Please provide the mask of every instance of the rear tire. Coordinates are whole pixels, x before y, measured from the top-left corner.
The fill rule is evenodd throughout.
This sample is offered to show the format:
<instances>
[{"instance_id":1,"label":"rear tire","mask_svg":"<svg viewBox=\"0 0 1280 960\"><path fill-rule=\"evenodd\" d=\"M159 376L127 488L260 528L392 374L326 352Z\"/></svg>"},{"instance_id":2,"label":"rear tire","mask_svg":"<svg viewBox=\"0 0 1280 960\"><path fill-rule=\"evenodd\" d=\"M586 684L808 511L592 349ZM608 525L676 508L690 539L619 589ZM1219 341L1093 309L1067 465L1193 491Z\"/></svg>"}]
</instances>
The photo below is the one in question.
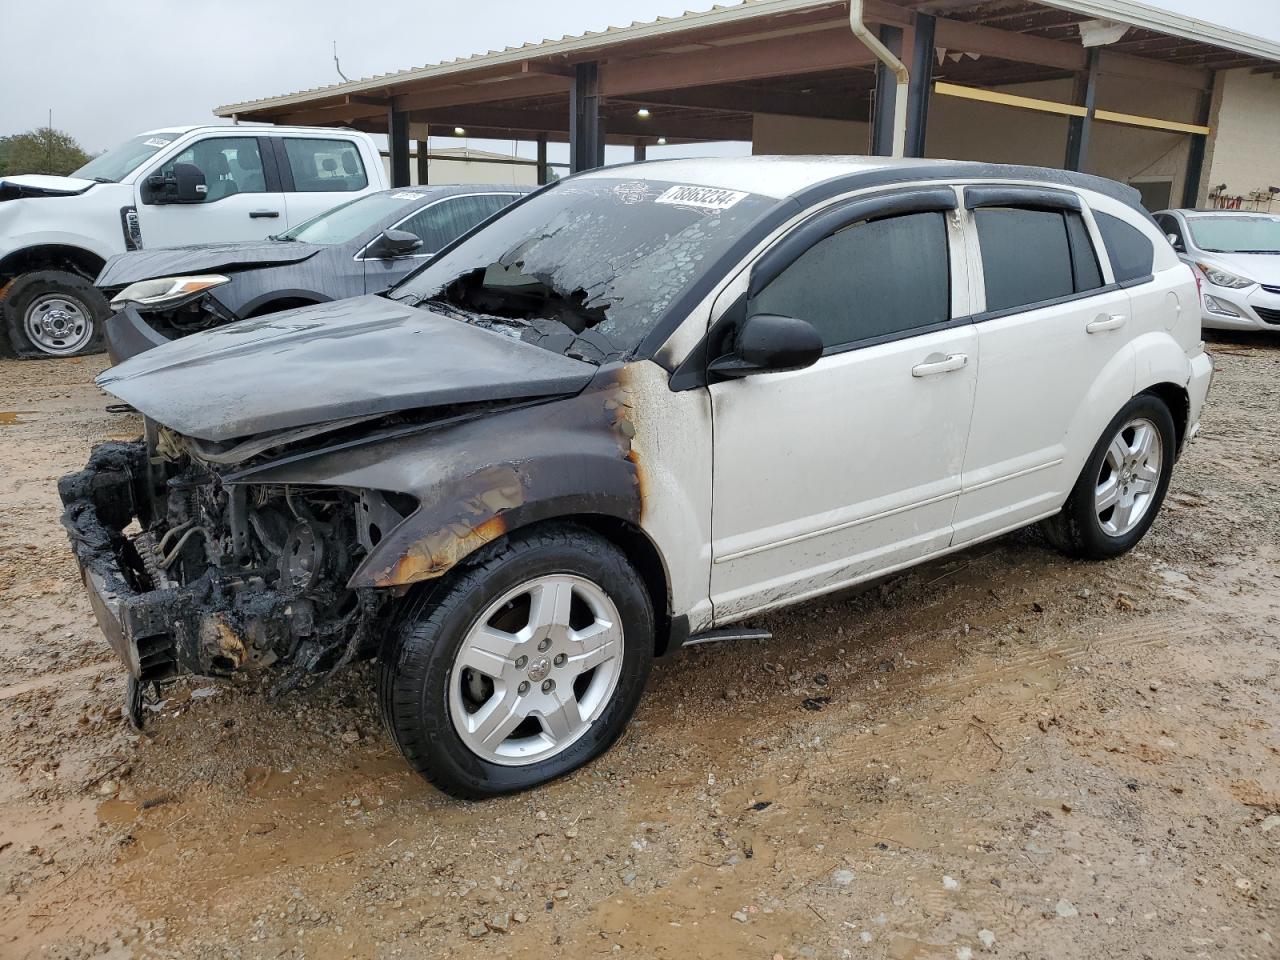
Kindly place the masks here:
<instances>
[{"instance_id":1,"label":"rear tire","mask_svg":"<svg viewBox=\"0 0 1280 960\"><path fill-rule=\"evenodd\" d=\"M6 286L0 296L0 318L12 352L21 359L51 359L92 354L103 351L103 325L110 311L105 297L91 282L76 274L61 270L38 270L18 276Z\"/></svg>"},{"instance_id":2,"label":"rear tire","mask_svg":"<svg viewBox=\"0 0 1280 960\"><path fill-rule=\"evenodd\" d=\"M1085 465L1061 512L1041 523L1041 530L1049 543L1066 554L1085 559L1108 559L1128 552L1142 539L1155 519L1167 491L1176 453L1176 432L1173 417L1164 402L1152 394L1142 394L1131 399L1109 423Z\"/></svg>"},{"instance_id":3,"label":"rear tire","mask_svg":"<svg viewBox=\"0 0 1280 960\"><path fill-rule=\"evenodd\" d=\"M464 799L478 799L522 791L567 774L603 753L620 736L637 706L650 671L654 647L654 614L643 580L616 546L581 527L566 525L516 533L485 548L472 563L420 597L380 653L379 696L384 721L403 756L418 773L445 792Z\"/></svg>"}]
</instances>

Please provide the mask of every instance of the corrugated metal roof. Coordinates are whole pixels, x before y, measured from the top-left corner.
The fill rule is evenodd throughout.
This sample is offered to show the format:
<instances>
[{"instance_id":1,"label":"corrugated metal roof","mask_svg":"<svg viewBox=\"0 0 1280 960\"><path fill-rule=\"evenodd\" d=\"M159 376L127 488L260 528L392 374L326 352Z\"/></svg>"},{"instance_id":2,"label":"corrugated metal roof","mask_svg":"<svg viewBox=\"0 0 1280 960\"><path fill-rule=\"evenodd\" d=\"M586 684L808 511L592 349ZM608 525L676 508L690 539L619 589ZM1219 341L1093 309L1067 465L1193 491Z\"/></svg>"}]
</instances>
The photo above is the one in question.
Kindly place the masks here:
<instances>
[{"instance_id":1,"label":"corrugated metal roof","mask_svg":"<svg viewBox=\"0 0 1280 960\"><path fill-rule=\"evenodd\" d=\"M366 78L312 88L298 92L216 107L214 115L223 116L278 107L294 107L338 96L375 92L391 86L444 77L481 68L520 63L530 59L579 54L645 39L757 18L845 5L831 0L743 0L739 3L636 22L630 25L542 40ZM1042 5L1094 18L1108 19L1187 40L1200 42L1268 60L1280 61L1280 43L1130 0L1034 0Z\"/></svg>"}]
</instances>

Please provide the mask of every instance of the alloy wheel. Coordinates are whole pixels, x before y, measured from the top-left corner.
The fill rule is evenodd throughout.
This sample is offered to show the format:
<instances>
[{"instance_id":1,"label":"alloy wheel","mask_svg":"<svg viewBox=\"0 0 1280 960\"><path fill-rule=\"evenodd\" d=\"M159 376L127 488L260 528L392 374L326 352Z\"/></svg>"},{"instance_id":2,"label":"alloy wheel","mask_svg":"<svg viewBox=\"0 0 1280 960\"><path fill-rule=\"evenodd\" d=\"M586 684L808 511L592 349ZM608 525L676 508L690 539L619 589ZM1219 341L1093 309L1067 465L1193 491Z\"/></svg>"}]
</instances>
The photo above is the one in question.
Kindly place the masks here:
<instances>
[{"instance_id":1,"label":"alloy wheel","mask_svg":"<svg viewBox=\"0 0 1280 960\"><path fill-rule=\"evenodd\" d=\"M1145 418L1137 418L1125 424L1112 440L1103 459L1095 487L1094 508L1102 530L1111 537L1125 536L1140 524L1154 501L1160 479L1164 453L1160 432L1153 422Z\"/></svg>"}]
</instances>

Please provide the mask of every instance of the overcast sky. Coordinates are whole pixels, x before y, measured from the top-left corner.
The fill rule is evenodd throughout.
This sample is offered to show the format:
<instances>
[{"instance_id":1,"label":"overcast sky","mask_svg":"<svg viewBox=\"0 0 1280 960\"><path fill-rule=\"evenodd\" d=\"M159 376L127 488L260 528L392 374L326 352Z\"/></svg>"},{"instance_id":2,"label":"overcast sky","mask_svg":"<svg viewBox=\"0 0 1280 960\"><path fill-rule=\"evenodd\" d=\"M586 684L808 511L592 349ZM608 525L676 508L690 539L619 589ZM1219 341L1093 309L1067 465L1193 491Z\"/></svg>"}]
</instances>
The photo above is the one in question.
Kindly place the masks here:
<instances>
[{"instance_id":1,"label":"overcast sky","mask_svg":"<svg viewBox=\"0 0 1280 960\"><path fill-rule=\"evenodd\" d=\"M224 0L197 4L166 0L43 0L38 5L12 0L0 0L5 40L0 57L0 136L44 125L51 108L54 125L73 134L91 153L107 148L137 132L167 125L212 121L213 107L337 82L331 45L336 39L343 72L354 79L548 38L710 7L710 0L514 0L433 0L362 2L347 0ZM1280 41L1280 0L1146 0L1154 4Z\"/></svg>"}]
</instances>

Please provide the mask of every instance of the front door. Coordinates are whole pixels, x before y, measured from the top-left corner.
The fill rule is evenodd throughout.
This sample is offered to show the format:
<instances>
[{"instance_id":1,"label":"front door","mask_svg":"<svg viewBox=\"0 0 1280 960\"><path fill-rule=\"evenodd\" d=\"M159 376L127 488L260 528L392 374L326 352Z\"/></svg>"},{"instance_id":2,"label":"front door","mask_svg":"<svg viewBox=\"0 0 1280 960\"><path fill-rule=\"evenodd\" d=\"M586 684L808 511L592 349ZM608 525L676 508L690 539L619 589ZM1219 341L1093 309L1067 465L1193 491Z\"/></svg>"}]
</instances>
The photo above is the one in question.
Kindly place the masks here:
<instances>
[{"instance_id":1,"label":"front door","mask_svg":"<svg viewBox=\"0 0 1280 960\"><path fill-rule=\"evenodd\" d=\"M265 140L249 136L216 136L197 140L177 154L166 159L139 179L137 208L143 243L149 249L199 244L263 239L286 229L284 196L275 177L274 160L269 156L264 158ZM171 174L175 163L192 164L201 170L205 179L204 201L199 203L157 203L146 192L145 181L152 173Z\"/></svg>"},{"instance_id":2,"label":"front door","mask_svg":"<svg viewBox=\"0 0 1280 960\"><path fill-rule=\"evenodd\" d=\"M711 384L714 437L712 600L719 623L865 579L949 546L976 383L978 337L968 319L963 253L946 212L928 211L854 223L820 239L749 301L746 312L782 314L808 320L822 333L827 352L813 367L793 372L761 375Z\"/></svg>"}]
</instances>

